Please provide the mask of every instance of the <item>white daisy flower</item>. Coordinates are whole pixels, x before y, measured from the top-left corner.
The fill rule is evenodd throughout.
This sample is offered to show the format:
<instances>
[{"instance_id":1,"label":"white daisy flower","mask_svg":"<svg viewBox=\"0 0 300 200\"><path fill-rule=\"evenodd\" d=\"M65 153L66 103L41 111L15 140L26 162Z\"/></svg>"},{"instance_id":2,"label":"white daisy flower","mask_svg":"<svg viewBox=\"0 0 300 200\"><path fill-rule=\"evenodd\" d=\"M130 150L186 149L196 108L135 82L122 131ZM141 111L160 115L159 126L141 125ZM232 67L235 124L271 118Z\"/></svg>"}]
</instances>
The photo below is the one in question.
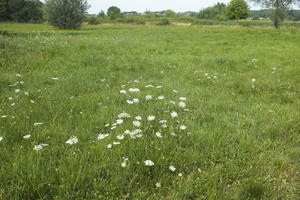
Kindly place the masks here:
<instances>
[{"instance_id":1,"label":"white daisy flower","mask_svg":"<svg viewBox=\"0 0 300 200\"><path fill-rule=\"evenodd\" d=\"M171 103L175 105L177 103L173 101L168 101Z\"/></svg>"},{"instance_id":2,"label":"white daisy flower","mask_svg":"<svg viewBox=\"0 0 300 200\"><path fill-rule=\"evenodd\" d=\"M15 92L18 93L22 90L19 89L15 89Z\"/></svg>"},{"instance_id":3,"label":"white daisy flower","mask_svg":"<svg viewBox=\"0 0 300 200\"><path fill-rule=\"evenodd\" d=\"M116 122L118 124L122 124L124 120L122 119L117 119Z\"/></svg>"},{"instance_id":4,"label":"white daisy flower","mask_svg":"<svg viewBox=\"0 0 300 200\"><path fill-rule=\"evenodd\" d=\"M130 114L126 113L120 113L118 116L118 118L130 118L131 117Z\"/></svg>"},{"instance_id":5,"label":"white daisy flower","mask_svg":"<svg viewBox=\"0 0 300 200\"><path fill-rule=\"evenodd\" d=\"M180 128L182 130L186 130L188 128L184 125L181 125Z\"/></svg>"},{"instance_id":6,"label":"white daisy flower","mask_svg":"<svg viewBox=\"0 0 300 200\"><path fill-rule=\"evenodd\" d=\"M25 139L28 139L32 136L30 134L28 134L22 137Z\"/></svg>"},{"instance_id":7,"label":"white daisy flower","mask_svg":"<svg viewBox=\"0 0 300 200\"><path fill-rule=\"evenodd\" d=\"M169 169L174 172L175 170L176 172L176 168L173 166L169 166Z\"/></svg>"},{"instance_id":8,"label":"white daisy flower","mask_svg":"<svg viewBox=\"0 0 300 200\"><path fill-rule=\"evenodd\" d=\"M107 148L111 149L109 148L112 148L112 144L109 144L108 143Z\"/></svg>"},{"instance_id":9,"label":"white daisy flower","mask_svg":"<svg viewBox=\"0 0 300 200\"><path fill-rule=\"evenodd\" d=\"M98 134L97 139L98 140L102 140L109 136L109 134Z\"/></svg>"},{"instance_id":10,"label":"white daisy flower","mask_svg":"<svg viewBox=\"0 0 300 200\"><path fill-rule=\"evenodd\" d=\"M168 127L167 124L162 124L161 128L162 127L163 128L167 128Z\"/></svg>"},{"instance_id":11,"label":"white daisy flower","mask_svg":"<svg viewBox=\"0 0 300 200\"><path fill-rule=\"evenodd\" d=\"M169 134L172 136L176 136L177 135L173 132Z\"/></svg>"},{"instance_id":12,"label":"white daisy flower","mask_svg":"<svg viewBox=\"0 0 300 200\"><path fill-rule=\"evenodd\" d=\"M186 101L188 99L185 97L180 97L179 99L182 101Z\"/></svg>"},{"instance_id":13,"label":"white daisy flower","mask_svg":"<svg viewBox=\"0 0 300 200\"><path fill-rule=\"evenodd\" d=\"M178 91L176 90L171 90L175 93L178 93Z\"/></svg>"},{"instance_id":14,"label":"white daisy flower","mask_svg":"<svg viewBox=\"0 0 300 200\"><path fill-rule=\"evenodd\" d=\"M159 188L160 186L161 188L161 183L156 183L155 186Z\"/></svg>"},{"instance_id":15,"label":"white daisy flower","mask_svg":"<svg viewBox=\"0 0 300 200\"><path fill-rule=\"evenodd\" d=\"M255 78L251 78L253 79L251 80L253 83L257 81L256 80Z\"/></svg>"},{"instance_id":16,"label":"white daisy flower","mask_svg":"<svg viewBox=\"0 0 300 200\"><path fill-rule=\"evenodd\" d=\"M127 93L126 90L120 90L120 94L126 94Z\"/></svg>"},{"instance_id":17,"label":"white daisy flower","mask_svg":"<svg viewBox=\"0 0 300 200\"><path fill-rule=\"evenodd\" d=\"M136 116L135 119L139 121L143 120L142 119L142 117L140 116Z\"/></svg>"},{"instance_id":18,"label":"white daisy flower","mask_svg":"<svg viewBox=\"0 0 300 200\"><path fill-rule=\"evenodd\" d=\"M184 108L186 107L186 103L184 102L179 102L179 105L178 103L179 107Z\"/></svg>"},{"instance_id":19,"label":"white daisy flower","mask_svg":"<svg viewBox=\"0 0 300 200\"><path fill-rule=\"evenodd\" d=\"M54 77L50 79L54 80L58 80L60 79L56 77Z\"/></svg>"},{"instance_id":20,"label":"white daisy flower","mask_svg":"<svg viewBox=\"0 0 300 200\"><path fill-rule=\"evenodd\" d=\"M156 86L156 88L162 88L164 86Z\"/></svg>"},{"instance_id":21,"label":"white daisy flower","mask_svg":"<svg viewBox=\"0 0 300 200\"><path fill-rule=\"evenodd\" d=\"M144 87L148 88L153 88L155 86L151 85L148 85Z\"/></svg>"},{"instance_id":22,"label":"white daisy flower","mask_svg":"<svg viewBox=\"0 0 300 200\"><path fill-rule=\"evenodd\" d=\"M115 137L119 140L123 140L124 139L124 135L119 135Z\"/></svg>"},{"instance_id":23,"label":"white daisy flower","mask_svg":"<svg viewBox=\"0 0 300 200\"><path fill-rule=\"evenodd\" d=\"M142 130L140 129L136 129L131 132L131 133L135 135L136 134L142 133Z\"/></svg>"},{"instance_id":24,"label":"white daisy flower","mask_svg":"<svg viewBox=\"0 0 300 200\"><path fill-rule=\"evenodd\" d=\"M156 132L156 134L155 135L160 138L162 137L161 133L160 132Z\"/></svg>"},{"instance_id":25,"label":"white daisy flower","mask_svg":"<svg viewBox=\"0 0 300 200\"><path fill-rule=\"evenodd\" d=\"M134 103L139 103L139 99L135 98L132 100Z\"/></svg>"},{"instance_id":26,"label":"white daisy flower","mask_svg":"<svg viewBox=\"0 0 300 200\"><path fill-rule=\"evenodd\" d=\"M141 126L141 122L139 121L133 121L133 125L137 127L140 127Z\"/></svg>"},{"instance_id":27,"label":"white daisy flower","mask_svg":"<svg viewBox=\"0 0 300 200\"><path fill-rule=\"evenodd\" d=\"M180 173L178 175L179 177L183 177L181 176L184 174Z\"/></svg>"},{"instance_id":28,"label":"white daisy flower","mask_svg":"<svg viewBox=\"0 0 300 200\"><path fill-rule=\"evenodd\" d=\"M2 115L1 118L7 118L9 116L5 115Z\"/></svg>"},{"instance_id":29,"label":"white daisy flower","mask_svg":"<svg viewBox=\"0 0 300 200\"><path fill-rule=\"evenodd\" d=\"M127 162L125 161L124 160L121 164L121 165L124 169L127 165Z\"/></svg>"},{"instance_id":30,"label":"white daisy flower","mask_svg":"<svg viewBox=\"0 0 300 200\"><path fill-rule=\"evenodd\" d=\"M146 96L145 97L146 100L151 100L153 98L152 95L148 95Z\"/></svg>"},{"instance_id":31,"label":"white daisy flower","mask_svg":"<svg viewBox=\"0 0 300 200\"><path fill-rule=\"evenodd\" d=\"M65 143L71 145L78 143L78 138L76 136L72 136L69 138L70 139L65 142Z\"/></svg>"},{"instance_id":32,"label":"white daisy flower","mask_svg":"<svg viewBox=\"0 0 300 200\"><path fill-rule=\"evenodd\" d=\"M33 150L38 151L43 149L45 147L50 145L46 144L38 144L40 145L35 145L33 149Z\"/></svg>"},{"instance_id":33,"label":"white daisy flower","mask_svg":"<svg viewBox=\"0 0 300 200\"><path fill-rule=\"evenodd\" d=\"M131 93L137 93L141 91L137 88L130 88L127 90Z\"/></svg>"},{"instance_id":34,"label":"white daisy flower","mask_svg":"<svg viewBox=\"0 0 300 200\"><path fill-rule=\"evenodd\" d=\"M148 121L152 121L155 120L156 117L155 116L151 116L151 115L147 117Z\"/></svg>"},{"instance_id":35,"label":"white daisy flower","mask_svg":"<svg viewBox=\"0 0 300 200\"><path fill-rule=\"evenodd\" d=\"M36 122L35 121L34 126L39 126L44 124L40 122Z\"/></svg>"},{"instance_id":36,"label":"white daisy flower","mask_svg":"<svg viewBox=\"0 0 300 200\"><path fill-rule=\"evenodd\" d=\"M170 113L171 117L174 118L178 117L178 116L177 112L174 111Z\"/></svg>"},{"instance_id":37,"label":"white daisy flower","mask_svg":"<svg viewBox=\"0 0 300 200\"><path fill-rule=\"evenodd\" d=\"M158 100L162 100L166 97L162 96L158 96L157 98Z\"/></svg>"},{"instance_id":38,"label":"white daisy flower","mask_svg":"<svg viewBox=\"0 0 300 200\"><path fill-rule=\"evenodd\" d=\"M145 160L144 162L146 166L153 166L154 164L154 162L150 160Z\"/></svg>"},{"instance_id":39,"label":"white daisy flower","mask_svg":"<svg viewBox=\"0 0 300 200\"><path fill-rule=\"evenodd\" d=\"M128 134L127 135L131 133L131 131L127 130L126 131L125 129L124 134Z\"/></svg>"},{"instance_id":40,"label":"white daisy flower","mask_svg":"<svg viewBox=\"0 0 300 200\"><path fill-rule=\"evenodd\" d=\"M134 102L130 100L127 100L128 105L129 104L133 104Z\"/></svg>"},{"instance_id":41,"label":"white daisy flower","mask_svg":"<svg viewBox=\"0 0 300 200\"><path fill-rule=\"evenodd\" d=\"M0 138L0 142L3 141L3 137L1 135Z\"/></svg>"},{"instance_id":42,"label":"white daisy flower","mask_svg":"<svg viewBox=\"0 0 300 200\"><path fill-rule=\"evenodd\" d=\"M29 94L28 92L24 92L24 93L27 97Z\"/></svg>"},{"instance_id":43,"label":"white daisy flower","mask_svg":"<svg viewBox=\"0 0 300 200\"><path fill-rule=\"evenodd\" d=\"M119 142L113 142L113 145L118 145L122 143Z\"/></svg>"},{"instance_id":44,"label":"white daisy flower","mask_svg":"<svg viewBox=\"0 0 300 200\"><path fill-rule=\"evenodd\" d=\"M167 120L161 120L158 122L162 124L167 123Z\"/></svg>"},{"instance_id":45,"label":"white daisy flower","mask_svg":"<svg viewBox=\"0 0 300 200\"><path fill-rule=\"evenodd\" d=\"M21 74L16 74L16 77L21 77Z\"/></svg>"}]
</instances>

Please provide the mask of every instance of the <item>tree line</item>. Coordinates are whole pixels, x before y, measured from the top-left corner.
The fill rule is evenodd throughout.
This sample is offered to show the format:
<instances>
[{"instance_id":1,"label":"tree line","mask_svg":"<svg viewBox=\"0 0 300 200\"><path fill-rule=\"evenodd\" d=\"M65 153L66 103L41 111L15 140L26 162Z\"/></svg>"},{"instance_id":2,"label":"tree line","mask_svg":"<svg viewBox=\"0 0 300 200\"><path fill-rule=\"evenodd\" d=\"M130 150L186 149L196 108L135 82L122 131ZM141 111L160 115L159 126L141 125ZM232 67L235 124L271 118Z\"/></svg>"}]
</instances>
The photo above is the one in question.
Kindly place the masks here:
<instances>
[{"instance_id":1,"label":"tree line","mask_svg":"<svg viewBox=\"0 0 300 200\"><path fill-rule=\"evenodd\" d=\"M47 21L52 25L60 29L79 29L87 14L87 10L89 7L87 0L46 0L44 4L39 0L0 0L0 21L32 22L36 22ZM275 27L279 28L284 19L288 18L291 19L299 19L300 16L299 11L290 11L291 6L296 3L300 3L300 0L247 0L264 6L268 11L264 13L266 10L254 12L250 11L247 1L243 0L231 0L228 5L222 3L218 3L215 5L202 10L198 14L188 13L201 19L230 20L240 20L248 18L250 15L254 15L259 18L262 13L273 21ZM135 16L140 14L136 12L122 12L117 6L111 6L106 13L104 11L100 11L97 18L91 17L89 22L92 23L97 24L99 18L107 17L113 20L121 18L125 15ZM166 10L161 12L154 12L146 11L143 15L149 18L159 15L162 15L166 17L178 17L180 14L170 10Z\"/></svg>"}]
</instances>

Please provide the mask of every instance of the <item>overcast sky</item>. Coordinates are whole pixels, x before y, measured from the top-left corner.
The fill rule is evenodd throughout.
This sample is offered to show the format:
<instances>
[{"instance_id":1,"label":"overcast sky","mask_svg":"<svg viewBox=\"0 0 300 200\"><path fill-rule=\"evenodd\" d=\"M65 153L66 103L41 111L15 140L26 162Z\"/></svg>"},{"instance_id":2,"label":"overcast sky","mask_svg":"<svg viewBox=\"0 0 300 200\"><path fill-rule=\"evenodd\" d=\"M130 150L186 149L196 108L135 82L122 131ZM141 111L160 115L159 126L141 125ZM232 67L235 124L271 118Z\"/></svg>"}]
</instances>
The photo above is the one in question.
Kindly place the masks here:
<instances>
[{"instance_id":1,"label":"overcast sky","mask_svg":"<svg viewBox=\"0 0 300 200\"><path fill-rule=\"evenodd\" d=\"M107 11L110 6L115 6L119 7L123 11L134 11L143 12L147 10L154 11L159 11L169 9L173 10L177 12L188 11L198 11L209 6L216 4L218 2L222 2L227 3L231 0L88 0L88 4L89 3L91 7L88 12L92 14L97 14L101 10ZM251 6L252 9L256 9L260 7L257 6Z\"/></svg>"}]
</instances>

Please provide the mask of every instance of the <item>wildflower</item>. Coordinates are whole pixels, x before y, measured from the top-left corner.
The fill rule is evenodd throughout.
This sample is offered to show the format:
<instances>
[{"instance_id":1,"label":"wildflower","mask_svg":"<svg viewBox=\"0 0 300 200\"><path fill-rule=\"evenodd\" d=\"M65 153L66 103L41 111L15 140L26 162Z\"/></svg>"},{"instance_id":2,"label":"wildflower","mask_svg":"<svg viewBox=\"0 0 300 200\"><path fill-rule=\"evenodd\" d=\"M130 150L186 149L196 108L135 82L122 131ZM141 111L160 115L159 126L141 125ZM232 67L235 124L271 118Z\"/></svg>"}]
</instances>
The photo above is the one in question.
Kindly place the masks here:
<instances>
[{"instance_id":1,"label":"wildflower","mask_svg":"<svg viewBox=\"0 0 300 200\"><path fill-rule=\"evenodd\" d=\"M151 88L155 87L152 85L148 85L144 87L148 88L153 87Z\"/></svg>"},{"instance_id":2,"label":"wildflower","mask_svg":"<svg viewBox=\"0 0 300 200\"><path fill-rule=\"evenodd\" d=\"M156 132L156 136L160 138L162 137L161 133L160 132Z\"/></svg>"},{"instance_id":3,"label":"wildflower","mask_svg":"<svg viewBox=\"0 0 300 200\"><path fill-rule=\"evenodd\" d=\"M53 77L52 80L59 80L59 78L55 77Z\"/></svg>"},{"instance_id":4,"label":"wildflower","mask_svg":"<svg viewBox=\"0 0 300 200\"><path fill-rule=\"evenodd\" d=\"M163 128L167 128L168 127L167 124L162 124L161 128L162 127Z\"/></svg>"},{"instance_id":5,"label":"wildflower","mask_svg":"<svg viewBox=\"0 0 300 200\"><path fill-rule=\"evenodd\" d=\"M0 138L0 142L3 141L3 137L1 135Z\"/></svg>"},{"instance_id":6,"label":"wildflower","mask_svg":"<svg viewBox=\"0 0 300 200\"><path fill-rule=\"evenodd\" d=\"M176 103L173 101L168 101L171 103L175 105Z\"/></svg>"},{"instance_id":7,"label":"wildflower","mask_svg":"<svg viewBox=\"0 0 300 200\"><path fill-rule=\"evenodd\" d=\"M102 140L109 136L109 134L98 134L97 139L98 140Z\"/></svg>"},{"instance_id":8,"label":"wildflower","mask_svg":"<svg viewBox=\"0 0 300 200\"><path fill-rule=\"evenodd\" d=\"M141 126L141 122L139 121L133 121L133 125L137 127L140 127Z\"/></svg>"},{"instance_id":9,"label":"wildflower","mask_svg":"<svg viewBox=\"0 0 300 200\"><path fill-rule=\"evenodd\" d=\"M24 94L28 96L30 94L28 92L24 92Z\"/></svg>"},{"instance_id":10,"label":"wildflower","mask_svg":"<svg viewBox=\"0 0 300 200\"><path fill-rule=\"evenodd\" d=\"M162 88L164 86L158 86L155 88Z\"/></svg>"},{"instance_id":11,"label":"wildflower","mask_svg":"<svg viewBox=\"0 0 300 200\"><path fill-rule=\"evenodd\" d=\"M169 134L172 136L176 136L177 135L173 132Z\"/></svg>"},{"instance_id":12,"label":"wildflower","mask_svg":"<svg viewBox=\"0 0 300 200\"><path fill-rule=\"evenodd\" d=\"M21 77L21 74L16 74L16 77Z\"/></svg>"},{"instance_id":13,"label":"wildflower","mask_svg":"<svg viewBox=\"0 0 300 200\"><path fill-rule=\"evenodd\" d=\"M7 118L9 116L5 115L2 115L1 118Z\"/></svg>"},{"instance_id":14,"label":"wildflower","mask_svg":"<svg viewBox=\"0 0 300 200\"><path fill-rule=\"evenodd\" d=\"M153 98L152 95L148 95L146 96L145 97L146 100L151 100Z\"/></svg>"},{"instance_id":15,"label":"wildflower","mask_svg":"<svg viewBox=\"0 0 300 200\"><path fill-rule=\"evenodd\" d=\"M111 124L106 124L105 127L107 127Z\"/></svg>"},{"instance_id":16,"label":"wildflower","mask_svg":"<svg viewBox=\"0 0 300 200\"><path fill-rule=\"evenodd\" d=\"M167 123L167 120L161 120L158 122L162 124Z\"/></svg>"},{"instance_id":17,"label":"wildflower","mask_svg":"<svg viewBox=\"0 0 300 200\"><path fill-rule=\"evenodd\" d=\"M135 135L136 134L142 133L142 130L140 129L136 129L131 132L131 133Z\"/></svg>"},{"instance_id":18,"label":"wildflower","mask_svg":"<svg viewBox=\"0 0 300 200\"><path fill-rule=\"evenodd\" d=\"M123 161L121 164L121 165L124 169L127 165L126 161Z\"/></svg>"},{"instance_id":19,"label":"wildflower","mask_svg":"<svg viewBox=\"0 0 300 200\"><path fill-rule=\"evenodd\" d=\"M186 130L188 128L184 125L181 125L180 128L182 130Z\"/></svg>"},{"instance_id":20,"label":"wildflower","mask_svg":"<svg viewBox=\"0 0 300 200\"><path fill-rule=\"evenodd\" d=\"M139 103L139 99L135 98L133 100L134 103Z\"/></svg>"},{"instance_id":21,"label":"wildflower","mask_svg":"<svg viewBox=\"0 0 300 200\"><path fill-rule=\"evenodd\" d=\"M15 89L15 92L18 93L22 90L19 89Z\"/></svg>"},{"instance_id":22,"label":"wildflower","mask_svg":"<svg viewBox=\"0 0 300 200\"><path fill-rule=\"evenodd\" d=\"M161 188L161 183L156 183L155 186L159 188L160 186Z\"/></svg>"},{"instance_id":23,"label":"wildflower","mask_svg":"<svg viewBox=\"0 0 300 200\"><path fill-rule=\"evenodd\" d=\"M131 131L127 130L126 131L125 129L124 134L128 134L127 135L131 133Z\"/></svg>"},{"instance_id":24,"label":"wildflower","mask_svg":"<svg viewBox=\"0 0 300 200\"><path fill-rule=\"evenodd\" d=\"M130 118L131 116L127 113L120 113L118 116L118 118Z\"/></svg>"},{"instance_id":25,"label":"wildflower","mask_svg":"<svg viewBox=\"0 0 300 200\"><path fill-rule=\"evenodd\" d=\"M136 116L135 119L141 121L142 119L142 117L140 116Z\"/></svg>"},{"instance_id":26,"label":"wildflower","mask_svg":"<svg viewBox=\"0 0 300 200\"><path fill-rule=\"evenodd\" d=\"M15 106L15 103L12 103L11 106Z\"/></svg>"},{"instance_id":27,"label":"wildflower","mask_svg":"<svg viewBox=\"0 0 300 200\"><path fill-rule=\"evenodd\" d=\"M254 58L253 60L252 58L252 62L255 63L257 62L257 59Z\"/></svg>"},{"instance_id":28,"label":"wildflower","mask_svg":"<svg viewBox=\"0 0 300 200\"><path fill-rule=\"evenodd\" d=\"M179 107L184 108L186 107L186 104L183 102L179 102L178 106L179 104Z\"/></svg>"},{"instance_id":29,"label":"wildflower","mask_svg":"<svg viewBox=\"0 0 300 200\"><path fill-rule=\"evenodd\" d=\"M112 144L109 144L108 143L107 148L111 149L109 148L112 148Z\"/></svg>"},{"instance_id":30,"label":"wildflower","mask_svg":"<svg viewBox=\"0 0 300 200\"><path fill-rule=\"evenodd\" d=\"M119 135L115 137L119 140L123 140L124 139L124 135Z\"/></svg>"},{"instance_id":31,"label":"wildflower","mask_svg":"<svg viewBox=\"0 0 300 200\"><path fill-rule=\"evenodd\" d=\"M183 177L181 176L184 174L180 173L178 175L179 177Z\"/></svg>"},{"instance_id":32,"label":"wildflower","mask_svg":"<svg viewBox=\"0 0 300 200\"><path fill-rule=\"evenodd\" d=\"M76 136L72 136L69 138L70 139L65 142L65 143L71 145L78 143L78 138Z\"/></svg>"},{"instance_id":33,"label":"wildflower","mask_svg":"<svg viewBox=\"0 0 300 200\"><path fill-rule=\"evenodd\" d=\"M255 78L251 78L253 79L251 80L253 83L257 81L256 80Z\"/></svg>"},{"instance_id":34,"label":"wildflower","mask_svg":"<svg viewBox=\"0 0 300 200\"><path fill-rule=\"evenodd\" d=\"M114 145L118 145L122 143L119 142L113 142Z\"/></svg>"},{"instance_id":35,"label":"wildflower","mask_svg":"<svg viewBox=\"0 0 300 200\"><path fill-rule=\"evenodd\" d=\"M120 94L126 94L127 93L126 90L120 90Z\"/></svg>"},{"instance_id":36,"label":"wildflower","mask_svg":"<svg viewBox=\"0 0 300 200\"><path fill-rule=\"evenodd\" d=\"M144 162L146 166L153 166L154 164L154 162L150 160L145 160Z\"/></svg>"},{"instance_id":37,"label":"wildflower","mask_svg":"<svg viewBox=\"0 0 300 200\"><path fill-rule=\"evenodd\" d=\"M185 97L182 97L178 98L182 101L184 101L188 99Z\"/></svg>"},{"instance_id":38,"label":"wildflower","mask_svg":"<svg viewBox=\"0 0 300 200\"><path fill-rule=\"evenodd\" d=\"M147 117L148 121L152 121L155 120L155 116L151 116L151 115Z\"/></svg>"},{"instance_id":39,"label":"wildflower","mask_svg":"<svg viewBox=\"0 0 300 200\"><path fill-rule=\"evenodd\" d=\"M36 122L35 124L34 122L34 126L39 126L44 124L40 122Z\"/></svg>"},{"instance_id":40,"label":"wildflower","mask_svg":"<svg viewBox=\"0 0 300 200\"><path fill-rule=\"evenodd\" d=\"M171 90L175 93L178 93L178 91L176 90Z\"/></svg>"},{"instance_id":41,"label":"wildflower","mask_svg":"<svg viewBox=\"0 0 300 200\"><path fill-rule=\"evenodd\" d=\"M28 134L22 137L25 139L28 139L32 136L30 134Z\"/></svg>"},{"instance_id":42,"label":"wildflower","mask_svg":"<svg viewBox=\"0 0 300 200\"><path fill-rule=\"evenodd\" d=\"M166 97L163 96L158 96L158 100L162 100Z\"/></svg>"},{"instance_id":43,"label":"wildflower","mask_svg":"<svg viewBox=\"0 0 300 200\"><path fill-rule=\"evenodd\" d=\"M137 93L141 91L137 88L130 88L127 90L131 93Z\"/></svg>"},{"instance_id":44,"label":"wildflower","mask_svg":"<svg viewBox=\"0 0 300 200\"><path fill-rule=\"evenodd\" d=\"M12 97L8 97L8 98L10 101L14 99Z\"/></svg>"},{"instance_id":45,"label":"wildflower","mask_svg":"<svg viewBox=\"0 0 300 200\"><path fill-rule=\"evenodd\" d=\"M40 145L35 145L33 149L33 150L38 151L43 149L45 147L50 145L46 144L38 144Z\"/></svg>"},{"instance_id":46,"label":"wildflower","mask_svg":"<svg viewBox=\"0 0 300 200\"><path fill-rule=\"evenodd\" d=\"M172 113L171 111L171 117L174 118L178 117L178 116L177 112L173 111Z\"/></svg>"},{"instance_id":47,"label":"wildflower","mask_svg":"<svg viewBox=\"0 0 300 200\"><path fill-rule=\"evenodd\" d=\"M116 122L116 124L122 124L123 123L123 119L117 119Z\"/></svg>"},{"instance_id":48,"label":"wildflower","mask_svg":"<svg viewBox=\"0 0 300 200\"><path fill-rule=\"evenodd\" d=\"M176 168L173 166L169 166L169 169L174 172L175 170L176 172Z\"/></svg>"},{"instance_id":49,"label":"wildflower","mask_svg":"<svg viewBox=\"0 0 300 200\"><path fill-rule=\"evenodd\" d=\"M134 102L130 100L127 100L128 105L129 104L133 104Z\"/></svg>"}]
</instances>

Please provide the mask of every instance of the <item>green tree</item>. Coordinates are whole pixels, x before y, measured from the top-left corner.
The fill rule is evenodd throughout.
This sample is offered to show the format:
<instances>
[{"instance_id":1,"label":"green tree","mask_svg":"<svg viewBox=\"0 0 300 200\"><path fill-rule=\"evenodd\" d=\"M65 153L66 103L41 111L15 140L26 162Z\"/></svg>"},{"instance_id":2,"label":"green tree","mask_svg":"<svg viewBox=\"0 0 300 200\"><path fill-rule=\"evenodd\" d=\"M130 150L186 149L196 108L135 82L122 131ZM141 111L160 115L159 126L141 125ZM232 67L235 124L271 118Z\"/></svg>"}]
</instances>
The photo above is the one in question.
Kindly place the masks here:
<instances>
[{"instance_id":1,"label":"green tree","mask_svg":"<svg viewBox=\"0 0 300 200\"><path fill-rule=\"evenodd\" d=\"M228 5L225 13L227 17L231 20L237 20L246 19L250 13L248 4L247 3L245 0L231 0L231 1Z\"/></svg>"},{"instance_id":2,"label":"green tree","mask_svg":"<svg viewBox=\"0 0 300 200\"><path fill-rule=\"evenodd\" d=\"M43 5L43 3L39 0L0 0L0 21L6 21L27 22L33 22L42 21L43 15L42 9Z\"/></svg>"},{"instance_id":3,"label":"green tree","mask_svg":"<svg viewBox=\"0 0 300 200\"><path fill-rule=\"evenodd\" d=\"M164 12L164 13L166 17L176 17L177 13L176 15L176 12L173 11L169 9Z\"/></svg>"},{"instance_id":4,"label":"green tree","mask_svg":"<svg viewBox=\"0 0 300 200\"><path fill-rule=\"evenodd\" d=\"M80 28L83 21L84 21L85 15L89 6L86 0L48 0L46 1L45 10L46 18L50 24L60 29L78 29Z\"/></svg>"},{"instance_id":5,"label":"green tree","mask_svg":"<svg viewBox=\"0 0 300 200\"><path fill-rule=\"evenodd\" d=\"M122 17L121 11L118 7L114 6L112 6L108 8L107 14L110 18L111 19L113 20L117 18Z\"/></svg>"},{"instance_id":6,"label":"green tree","mask_svg":"<svg viewBox=\"0 0 300 200\"><path fill-rule=\"evenodd\" d=\"M98 15L98 17L103 18L105 17L105 12L102 10L101 10Z\"/></svg>"},{"instance_id":7,"label":"green tree","mask_svg":"<svg viewBox=\"0 0 300 200\"><path fill-rule=\"evenodd\" d=\"M226 5L223 3L217 3L217 4L211 7L206 8L200 11L197 17L201 19L224 19L225 17L225 13Z\"/></svg>"},{"instance_id":8,"label":"green tree","mask_svg":"<svg viewBox=\"0 0 300 200\"><path fill-rule=\"evenodd\" d=\"M262 4L264 6L271 9L271 15L270 17L273 22L275 27L279 29L281 24L284 20L287 12L291 6L292 5L300 2L300 0L250 0L256 3Z\"/></svg>"}]
</instances>

